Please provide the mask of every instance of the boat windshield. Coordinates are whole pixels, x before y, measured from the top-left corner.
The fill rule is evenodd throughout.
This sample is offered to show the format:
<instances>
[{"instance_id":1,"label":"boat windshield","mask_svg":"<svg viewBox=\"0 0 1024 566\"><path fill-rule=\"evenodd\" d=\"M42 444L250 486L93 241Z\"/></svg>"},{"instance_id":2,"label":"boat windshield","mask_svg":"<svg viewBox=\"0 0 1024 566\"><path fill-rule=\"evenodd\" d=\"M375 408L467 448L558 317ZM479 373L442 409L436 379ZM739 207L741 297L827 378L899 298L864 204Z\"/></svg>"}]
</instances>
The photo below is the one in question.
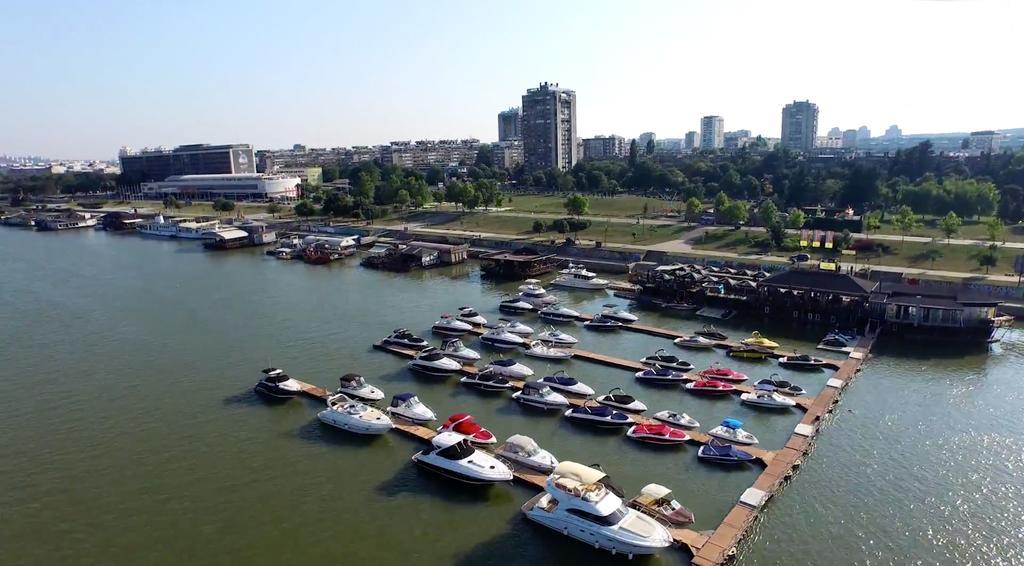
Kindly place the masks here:
<instances>
[{"instance_id":1,"label":"boat windshield","mask_svg":"<svg viewBox=\"0 0 1024 566\"><path fill-rule=\"evenodd\" d=\"M272 384L281 384L289 380L291 378L286 374L281 373L279 374L271 374L264 378L265 381Z\"/></svg>"},{"instance_id":2,"label":"boat windshield","mask_svg":"<svg viewBox=\"0 0 1024 566\"><path fill-rule=\"evenodd\" d=\"M548 386L544 386L544 387L537 389L537 395L546 398L554 395L554 391Z\"/></svg>"},{"instance_id":3,"label":"boat windshield","mask_svg":"<svg viewBox=\"0 0 1024 566\"><path fill-rule=\"evenodd\" d=\"M621 506L609 514L603 516L590 513L580 509L568 509L567 512L573 515L584 519L589 522L603 526L615 526L628 516L628 511L625 506Z\"/></svg>"},{"instance_id":4,"label":"boat windshield","mask_svg":"<svg viewBox=\"0 0 1024 566\"><path fill-rule=\"evenodd\" d=\"M419 360L431 362L438 361L444 357L443 354L437 351L433 351L431 352L424 353L417 357Z\"/></svg>"},{"instance_id":5,"label":"boat windshield","mask_svg":"<svg viewBox=\"0 0 1024 566\"><path fill-rule=\"evenodd\" d=\"M437 455L448 460L456 461L465 459L471 456L476 450L470 445L469 441L464 439L445 448L441 449L436 452Z\"/></svg>"}]
</instances>

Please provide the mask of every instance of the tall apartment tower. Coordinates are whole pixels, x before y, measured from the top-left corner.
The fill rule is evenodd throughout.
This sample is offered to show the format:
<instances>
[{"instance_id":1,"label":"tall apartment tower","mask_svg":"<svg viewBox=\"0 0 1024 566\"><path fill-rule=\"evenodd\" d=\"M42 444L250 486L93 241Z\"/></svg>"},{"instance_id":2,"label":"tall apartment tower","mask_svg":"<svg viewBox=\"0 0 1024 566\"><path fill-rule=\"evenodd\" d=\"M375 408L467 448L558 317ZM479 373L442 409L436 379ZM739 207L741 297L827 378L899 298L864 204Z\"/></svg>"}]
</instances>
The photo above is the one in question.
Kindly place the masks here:
<instances>
[{"instance_id":1,"label":"tall apartment tower","mask_svg":"<svg viewBox=\"0 0 1024 566\"><path fill-rule=\"evenodd\" d=\"M684 142L684 149L694 150L699 148L700 139L697 131L689 131L685 133Z\"/></svg>"},{"instance_id":2,"label":"tall apartment tower","mask_svg":"<svg viewBox=\"0 0 1024 566\"><path fill-rule=\"evenodd\" d=\"M576 95L574 91L558 87L558 83L550 84L546 82L541 84L536 88L529 89L522 97L522 122L521 127L524 155L524 169L528 172L534 172L552 168L567 172L579 159L579 148L576 138L577 125L576 116Z\"/></svg>"},{"instance_id":3,"label":"tall apartment tower","mask_svg":"<svg viewBox=\"0 0 1024 566\"><path fill-rule=\"evenodd\" d=\"M515 107L498 113L498 142L517 140L521 138L521 113L519 108Z\"/></svg>"},{"instance_id":4,"label":"tall apartment tower","mask_svg":"<svg viewBox=\"0 0 1024 566\"><path fill-rule=\"evenodd\" d=\"M783 147L793 150L802 151L809 151L813 149L817 135L818 119L818 108L815 104L806 101L795 101L785 106L782 111L782 124L781 143Z\"/></svg>"},{"instance_id":5,"label":"tall apartment tower","mask_svg":"<svg viewBox=\"0 0 1024 566\"><path fill-rule=\"evenodd\" d=\"M721 116L704 116L701 120L700 145L700 149L720 149L724 147L724 120Z\"/></svg>"}]
</instances>

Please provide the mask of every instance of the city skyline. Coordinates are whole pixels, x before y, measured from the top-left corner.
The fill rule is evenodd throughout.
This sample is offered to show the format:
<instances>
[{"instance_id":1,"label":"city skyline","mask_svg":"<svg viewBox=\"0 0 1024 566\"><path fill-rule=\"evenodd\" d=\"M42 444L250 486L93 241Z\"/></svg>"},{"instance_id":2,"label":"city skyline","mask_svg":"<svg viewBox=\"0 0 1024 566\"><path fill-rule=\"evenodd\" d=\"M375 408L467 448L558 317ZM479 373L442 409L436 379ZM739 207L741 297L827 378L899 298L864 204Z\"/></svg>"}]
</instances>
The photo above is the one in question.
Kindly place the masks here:
<instances>
[{"instance_id":1,"label":"city skyline","mask_svg":"<svg viewBox=\"0 0 1024 566\"><path fill-rule=\"evenodd\" d=\"M997 53L1012 49L1013 23L1024 16L1024 7L1006 0L865 2L828 5L797 1L745 4L740 20L734 7L686 2L626 6L610 3L548 5L549 19L532 18L530 7L515 11L454 1L433 5L399 2L381 6L304 3L284 12L268 3L183 4L170 15L159 7L106 1L86 6L50 1L53 10L14 4L4 12L11 25L0 46L17 69L0 95L6 126L0 130L0 152L80 159L112 159L118 147L245 142L261 148L374 145L396 140L472 138L497 140L496 113L518 105L523 91L547 80L577 92L578 138L615 134L629 138L651 130L660 138L680 138L699 127L702 115L722 115L727 130L744 129L769 137L780 137L779 110L790 101L809 99L820 107L819 131L867 126L877 134L896 123L908 134L1023 127L1024 117ZM878 41L877 56L837 57L827 41L868 33ZM953 88L951 69L966 69L986 79L987 89ZM602 51L570 48L610 37L637 49ZM988 41L984 51L966 46L957 38L985 28ZM307 30L284 42L266 40L282 28ZM310 14L335 25L310 29ZM514 56L495 58L495 51L515 44ZM442 30L459 29L459 41L447 39ZM549 57L548 53L573 53L570 60ZM690 63L665 68L666 59ZM809 32L820 41L805 42Z\"/></svg>"}]
</instances>

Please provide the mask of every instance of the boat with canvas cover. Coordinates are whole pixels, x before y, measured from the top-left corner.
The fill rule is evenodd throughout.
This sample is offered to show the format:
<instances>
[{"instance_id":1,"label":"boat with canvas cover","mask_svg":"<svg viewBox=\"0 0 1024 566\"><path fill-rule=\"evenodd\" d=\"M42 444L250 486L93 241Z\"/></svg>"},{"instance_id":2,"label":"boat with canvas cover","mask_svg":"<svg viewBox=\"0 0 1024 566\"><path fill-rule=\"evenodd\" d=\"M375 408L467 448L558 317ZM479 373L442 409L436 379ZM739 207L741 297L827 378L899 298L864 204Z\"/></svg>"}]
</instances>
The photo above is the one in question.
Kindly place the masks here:
<instances>
[{"instance_id":1,"label":"boat with canvas cover","mask_svg":"<svg viewBox=\"0 0 1024 566\"><path fill-rule=\"evenodd\" d=\"M742 429L742 421L732 418L727 418L723 420L719 426L713 428L707 432L708 435L719 439L739 444L750 445L755 445L759 442L756 436Z\"/></svg>"},{"instance_id":2,"label":"boat with canvas cover","mask_svg":"<svg viewBox=\"0 0 1024 566\"><path fill-rule=\"evenodd\" d=\"M548 451L541 448L533 439L528 436L515 434L511 436L500 446L495 451L498 456L520 465L545 473L551 473L558 464L558 460Z\"/></svg>"},{"instance_id":3,"label":"boat with canvas cover","mask_svg":"<svg viewBox=\"0 0 1024 566\"><path fill-rule=\"evenodd\" d=\"M483 485L511 481L513 477L512 470L497 458L476 448L464 437L454 433L442 432L431 439L431 449L421 451L411 457L413 462L429 470L449 478L469 484Z\"/></svg>"},{"instance_id":4,"label":"boat with canvas cover","mask_svg":"<svg viewBox=\"0 0 1024 566\"><path fill-rule=\"evenodd\" d=\"M430 347L421 351L407 364L410 369L425 374L435 376L449 376L462 370L462 364L458 361L448 358L441 352L435 348Z\"/></svg>"},{"instance_id":5,"label":"boat with canvas cover","mask_svg":"<svg viewBox=\"0 0 1024 566\"><path fill-rule=\"evenodd\" d=\"M719 362L715 362L708 368L697 373L700 377L723 381L736 382L736 383L745 381L749 378L746 374L721 366Z\"/></svg>"},{"instance_id":6,"label":"boat with canvas cover","mask_svg":"<svg viewBox=\"0 0 1024 566\"><path fill-rule=\"evenodd\" d=\"M542 382L526 382L523 386L522 390L517 392L512 395L513 399L522 404L543 409L561 409L569 406L569 402L566 397L554 391L546 384Z\"/></svg>"},{"instance_id":7,"label":"boat with canvas cover","mask_svg":"<svg viewBox=\"0 0 1024 566\"><path fill-rule=\"evenodd\" d=\"M755 385L768 385L773 387L780 393L795 396L799 396L803 395L807 392L801 387L788 381L780 379L778 374L773 373L769 378L757 381Z\"/></svg>"},{"instance_id":8,"label":"boat with canvas cover","mask_svg":"<svg viewBox=\"0 0 1024 566\"><path fill-rule=\"evenodd\" d=\"M657 412L653 416L655 419L668 424L688 428L697 428L701 425L697 420L684 413L680 413L667 410Z\"/></svg>"},{"instance_id":9,"label":"boat with canvas cover","mask_svg":"<svg viewBox=\"0 0 1024 566\"><path fill-rule=\"evenodd\" d=\"M702 378L685 384L684 387L688 392L706 395L723 395L730 394L736 390L735 385L714 379Z\"/></svg>"},{"instance_id":10,"label":"boat with canvas cover","mask_svg":"<svg viewBox=\"0 0 1024 566\"><path fill-rule=\"evenodd\" d=\"M666 424L660 423L647 423L645 424L635 424L627 430L626 436L635 440L652 444L669 445L677 445L685 443L690 437L686 432L680 429L671 427Z\"/></svg>"},{"instance_id":11,"label":"boat with canvas cover","mask_svg":"<svg viewBox=\"0 0 1024 566\"><path fill-rule=\"evenodd\" d=\"M670 489L664 486L652 483L645 486L641 489L640 495L629 502L632 507L652 515L656 518L674 527L685 527L693 524L695 517L693 513L678 502L674 497Z\"/></svg>"},{"instance_id":12,"label":"boat with canvas cover","mask_svg":"<svg viewBox=\"0 0 1024 566\"><path fill-rule=\"evenodd\" d=\"M574 354L571 350L567 349L555 348L547 346L540 340L535 340L529 343L529 347L524 353L529 356L548 359L561 360L572 358Z\"/></svg>"},{"instance_id":13,"label":"boat with canvas cover","mask_svg":"<svg viewBox=\"0 0 1024 566\"><path fill-rule=\"evenodd\" d=\"M571 348L578 343L578 339L570 335L549 326L547 330L537 335L537 339L542 342L550 344L556 347L567 348Z\"/></svg>"},{"instance_id":14,"label":"boat with canvas cover","mask_svg":"<svg viewBox=\"0 0 1024 566\"><path fill-rule=\"evenodd\" d=\"M635 378L638 382L659 385L676 385L686 382L688 377L683 373L655 365L635 373Z\"/></svg>"},{"instance_id":15,"label":"boat with canvas cover","mask_svg":"<svg viewBox=\"0 0 1024 566\"><path fill-rule=\"evenodd\" d=\"M405 328L400 328L395 330L381 341L386 344L402 347L414 350L420 350L429 347L429 343L424 339L413 334Z\"/></svg>"},{"instance_id":16,"label":"boat with canvas cover","mask_svg":"<svg viewBox=\"0 0 1024 566\"><path fill-rule=\"evenodd\" d=\"M796 402L792 399L779 394L772 385L764 384L756 385L755 392L740 394L741 402L755 406L766 408L779 409L788 409L796 406Z\"/></svg>"},{"instance_id":17,"label":"boat with canvas cover","mask_svg":"<svg viewBox=\"0 0 1024 566\"><path fill-rule=\"evenodd\" d=\"M697 331L695 334L711 340L720 342L728 340L728 336L725 334L719 331L712 325L704 325L701 330Z\"/></svg>"},{"instance_id":18,"label":"boat with canvas cover","mask_svg":"<svg viewBox=\"0 0 1024 566\"><path fill-rule=\"evenodd\" d=\"M381 411L349 397L343 393L336 393L327 398L327 408L317 414L318 419L325 424L351 432L368 435L378 435L388 432L393 428L393 424L389 417Z\"/></svg>"},{"instance_id":19,"label":"boat with canvas cover","mask_svg":"<svg viewBox=\"0 0 1024 566\"><path fill-rule=\"evenodd\" d=\"M585 401L583 405L566 410L564 415L568 420L603 428L622 428L630 426L635 423L627 414L612 409L612 408L589 401Z\"/></svg>"},{"instance_id":20,"label":"boat with canvas cover","mask_svg":"<svg viewBox=\"0 0 1024 566\"><path fill-rule=\"evenodd\" d=\"M493 360L484 367L497 375L517 379L525 379L534 375L533 370L525 365L517 362L516 360L509 358L502 358Z\"/></svg>"},{"instance_id":21,"label":"boat with canvas cover","mask_svg":"<svg viewBox=\"0 0 1024 566\"><path fill-rule=\"evenodd\" d=\"M808 370L817 370L822 369L826 362L820 358L816 358L806 354L796 354L785 356L778 359L778 365L787 369Z\"/></svg>"},{"instance_id":22,"label":"boat with canvas cover","mask_svg":"<svg viewBox=\"0 0 1024 566\"><path fill-rule=\"evenodd\" d=\"M481 359L480 354L474 350L466 347L460 338L448 338L443 340L439 349L445 356L457 361L468 364L472 364Z\"/></svg>"},{"instance_id":23,"label":"boat with canvas cover","mask_svg":"<svg viewBox=\"0 0 1024 566\"><path fill-rule=\"evenodd\" d=\"M390 415L397 416L414 423L421 425L436 420L436 413L428 406L420 401L414 393L408 392L393 395L390 405L385 411Z\"/></svg>"},{"instance_id":24,"label":"boat with canvas cover","mask_svg":"<svg viewBox=\"0 0 1024 566\"><path fill-rule=\"evenodd\" d=\"M498 374L490 368L485 368L475 373L460 378L460 383L475 388L486 391L503 391L512 389L512 384L508 379Z\"/></svg>"},{"instance_id":25,"label":"boat with canvas cover","mask_svg":"<svg viewBox=\"0 0 1024 566\"><path fill-rule=\"evenodd\" d=\"M751 462L755 459L754 456L730 444L722 443L713 439L706 444L702 445L698 451L698 458L715 463L726 464L741 464Z\"/></svg>"},{"instance_id":26,"label":"boat with canvas cover","mask_svg":"<svg viewBox=\"0 0 1024 566\"><path fill-rule=\"evenodd\" d=\"M694 367L690 362L683 360L676 356L668 354L665 349L659 349L654 354L646 356L639 361L646 366L658 366L665 368L686 372L692 371Z\"/></svg>"},{"instance_id":27,"label":"boat with canvas cover","mask_svg":"<svg viewBox=\"0 0 1024 566\"><path fill-rule=\"evenodd\" d=\"M625 393L621 388L616 387L612 389L607 393L596 398L595 401L603 405L609 406L613 408L635 413L642 413L648 408L645 404L634 397Z\"/></svg>"},{"instance_id":28,"label":"boat with canvas cover","mask_svg":"<svg viewBox=\"0 0 1024 566\"><path fill-rule=\"evenodd\" d=\"M467 413L457 413L450 416L437 430L439 432L453 432L461 435L467 438L475 444L487 445L496 443L496 438L489 430L479 425L471 415Z\"/></svg>"},{"instance_id":29,"label":"boat with canvas cover","mask_svg":"<svg viewBox=\"0 0 1024 566\"><path fill-rule=\"evenodd\" d=\"M378 388L368 384L362 376L354 373L349 373L342 376L339 380L339 387L335 393L342 393L360 400L373 402L384 399L384 393Z\"/></svg>"},{"instance_id":30,"label":"boat with canvas cover","mask_svg":"<svg viewBox=\"0 0 1024 566\"><path fill-rule=\"evenodd\" d=\"M543 377L540 382L556 390L583 396L589 396L594 394L595 392L592 388L573 377L567 375L564 370L559 370L552 375Z\"/></svg>"}]
</instances>

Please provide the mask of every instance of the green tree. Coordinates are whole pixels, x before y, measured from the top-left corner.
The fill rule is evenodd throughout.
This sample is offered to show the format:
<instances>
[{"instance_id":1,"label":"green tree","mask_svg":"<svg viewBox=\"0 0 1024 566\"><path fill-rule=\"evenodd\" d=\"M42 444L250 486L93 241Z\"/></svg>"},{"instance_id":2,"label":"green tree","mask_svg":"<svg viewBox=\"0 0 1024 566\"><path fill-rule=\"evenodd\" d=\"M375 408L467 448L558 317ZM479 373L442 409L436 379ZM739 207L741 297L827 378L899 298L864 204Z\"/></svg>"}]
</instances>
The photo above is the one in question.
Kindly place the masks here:
<instances>
[{"instance_id":1,"label":"green tree","mask_svg":"<svg viewBox=\"0 0 1024 566\"><path fill-rule=\"evenodd\" d=\"M271 202L273 203L268 204L266 208L266 212L272 215L276 215L282 212L283 208L282 205L276 202Z\"/></svg>"},{"instance_id":2,"label":"green tree","mask_svg":"<svg viewBox=\"0 0 1024 566\"><path fill-rule=\"evenodd\" d=\"M921 225L913 211L908 205L902 205L897 211L896 215L892 219L892 224L898 229L901 234L901 247L905 241L905 237Z\"/></svg>"},{"instance_id":3,"label":"green tree","mask_svg":"<svg viewBox=\"0 0 1024 566\"><path fill-rule=\"evenodd\" d=\"M954 211L949 211L944 217L939 220L938 225L945 236L948 244L951 237L959 232L962 222L959 216Z\"/></svg>"},{"instance_id":4,"label":"green tree","mask_svg":"<svg viewBox=\"0 0 1024 566\"><path fill-rule=\"evenodd\" d=\"M771 199L765 199L760 205L757 210L757 219L762 226L769 227L777 223L778 217L778 208Z\"/></svg>"},{"instance_id":5,"label":"green tree","mask_svg":"<svg viewBox=\"0 0 1024 566\"><path fill-rule=\"evenodd\" d=\"M991 243L984 249L975 254L975 258L979 266L985 268L986 275L990 272L990 268L997 266L999 258L999 247L996 243Z\"/></svg>"},{"instance_id":6,"label":"green tree","mask_svg":"<svg viewBox=\"0 0 1024 566\"><path fill-rule=\"evenodd\" d=\"M472 186L465 185L465 190L462 196L461 202L465 210L473 210L480 206L481 202L481 196L476 192Z\"/></svg>"},{"instance_id":7,"label":"green tree","mask_svg":"<svg viewBox=\"0 0 1024 566\"><path fill-rule=\"evenodd\" d=\"M433 166L427 171L425 181L427 185L434 186L444 183L445 178L443 169L435 165Z\"/></svg>"},{"instance_id":8,"label":"green tree","mask_svg":"<svg viewBox=\"0 0 1024 566\"><path fill-rule=\"evenodd\" d=\"M589 210L589 199L581 194L575 193L566 198L563 204L563 208L569 213L577 217L587 214Z\"/></svg>"},{"instance_id":9,"label":"green tree","mask_svg":"<svg viewBox=\"0 0 1024 566\"><path fill-rule=\"evenodd\" d=\"M638 149L636 139L632 139L630 143L628 157L628 166L631 170L636 166L638 157Z\"/></svg>"},{"instance_id":10,"label":"green tree","mask_svg":"<svg viewBox=\"0 0 1024 566\"><path fill-rule=\"evenodd\" d=\"M690 197L685 203L685 208L687 216L692 219L700 212L702 208L702 204L701 200L695 197Z\"/></svg>"},{"instance_id":11,"label":"green tree","mask_svg":"<svg viewBox=\"0 0 1024 566\"><path fill-rule=\"evenodd\" d=\"M748 218L749 214L749 207L746 201L735 200L730 202L724 207L720 213L724 221L728 224L738 225Z\"/></svg>"},{"instance_id":12,"label":"green tree","mask_svg":"<svg viewBox=\"0 0 1024 566\"><path fill-rule=\"evenodd\" d=\"M714 199L714 206L716 213L723 211L730 201L729 197L723 192L718 192Z\"/></svg>"},{"instance_id":13,"label":"green tree","mask_svg":"<svg viewBox=\"0 0 1024 566\"><path fill-rule=\"evenodd\" d=\"M864 217L864 230L870 235L874 231L881 229L881 218L882 214L881 211L874 210L867 213Z\"/></svg>"},{"instance_id":14,"label":"green tree","mask_svg":"<svg viewBox=\"0 0 1024 566\"><path fill-rule=\"evenodd\" d=\"M321 211L322 215L328 215L334 217L339 217L351 214L353 207L353 199L346 194L341 193L337 191L329 191L323 201Z\"/></svg>"},{"instance_id":15,"label":"green tree","mask_svg":"<svg viewBox=\"0 0 1024 566\"><path fill-rule=\"evenodd\" d=\"M233 201L222 198L218 198L213 202L212 207L215 211L225 212L229 212L235 209L235 204Z\"/></svg>"},{"instance_id":16,"label":"green tree","mask_svg":"<svg viewBox=\"0 0 1024 566\"><path fill-rule=\"evenodd\" d=\"M767 231L770 243L773 249L781 248L785 242L786 234L785 228L781 222L774 220L767 227Z\"/></svg>"},{"instance_id":17,"label":"green tree","mask_svg":"<svg viewBox=\"0 0 1024 566\"><path fill-rule=\"evenodd\" d=\"M998 218L993 217L986 221L984 224L989 240L995 242L1002 238L1005 231L1005 227L1001 220Z\"/></svg>"},{"instance_id":18,"label":"green tree","mask_svg":"<svg viewBox=\"0 0 1024 566\"><path fill-rule=\"evenodd\" d=\"M535 220L532 224L532 231L536 233L541 233L545 231L545 226L542 220Z\"/></svg>"},{"instance_id":19,"label":"green tree","mask_svg":"<svg viewBox=\"0 0 1024 566\"><path fill-rule=\"evenodd\" d=\"M656 146L655 142L653 138L647 140L645 151L646 156L652 156L655 152Z\"/></svg>"},{"instance_id":20,"label":"green tree","mask_svg":"<svg viewBox=\"0 0 1024 566\"><path fill-rule=\"evenodd\" d=\"M303 200L295 205L294 210L296 214L301 217L308 217L313 215L317 212L315 208L309 201Z\"/></svg>"},{"instance_id":21,"label":"green tree","mask_svg":"<svg viewBox=\"0 0 1024 566\"><path fill-rule=\"evenodd\" d=\"M322 174L322 178L323 182L328 183L332 182L339 178L340 174L338 165L334 164L327 164L321 166Z\"/></svg>"},{"instance_id":22,"label":"green tree","mask_svg":"<svg viewBox=\"0 0 1024 566\"><path fill-rule=\"evenodd\" d=\"M790 208L788 211L788 218L786 224L787 228L794 229L801 229L806 221L806 214L801 210L797 208Z\"/></svg>"},{"instance_id":23,"label":"green tree","mask_svg":"<svg viewBox=\"0 0 1024 566\"><path fill-rule=\"evenodd\" d=\"M396 195L395 204L403 208L409 205L412 200L408 191L404 189L400 189Z\"/></svg>"}]
</instances>

